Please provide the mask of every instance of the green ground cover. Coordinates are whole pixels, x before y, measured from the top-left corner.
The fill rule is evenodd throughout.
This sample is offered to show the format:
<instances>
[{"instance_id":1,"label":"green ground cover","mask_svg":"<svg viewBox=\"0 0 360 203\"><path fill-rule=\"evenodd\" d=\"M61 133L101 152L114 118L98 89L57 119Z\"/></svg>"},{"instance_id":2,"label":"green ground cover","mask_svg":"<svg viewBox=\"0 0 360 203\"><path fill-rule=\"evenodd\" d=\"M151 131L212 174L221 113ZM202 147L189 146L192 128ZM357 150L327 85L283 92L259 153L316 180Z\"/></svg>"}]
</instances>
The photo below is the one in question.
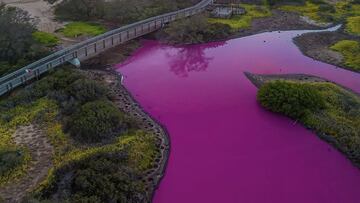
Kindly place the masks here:
<instances>
[{"instance_id":1,"label":"green ground cover","mask_svg":"<svg viewBox=\"0 0 360 203\"><path fill-rule=\"evenodd\" d=\"M50 114L56 111L56 105L51 101L47 99L42 99L30 104L24 104L12 107L8 105L7 100L2 100L0 103L0 152L6 152L17 151L21 155L20 157L14 156L9 156L5 162L14 167L7 168L8 170L4 169L4 173L0 173L0 185L6 184L19 178L25 173L29 162L31 158L29 153L27 149L23 147L16 146L13 142L12 135L15 131L16 127L23 125L27 125L37 120L43 120L46 114ZM16 163L15 165L10 163L12 162ZM17 159L22 160L17 162ZM6 163L1 165L7 165Z\"/></svg>"},{"instance_id":2,"label":"green ground cover","mask_svg":"<svg viewBox=\"0 0 360 203\"><path fill-rule=\"evenodd\" d=\"M269 8L270 7L258 5L242 4L241 3L241 7L245 8L246 12L244 15L235 15L229 19L215 18L209 18L209 22L214 23L220 23L225 24L231 26L232 29L237 30L242 29L249 28L253 19L258 18L271 16L271 12Z\"/></svg>"},{"instance_id":3,"label":"green ground cover","mask_svg":"<svg viewBox=\"0 0 360 203\"><path fill-rule=\"evenodd\" d=\"M358 41L348 40L341 40L329 48L331 49L338 52L342 54L344 58L343 61L344 65L345 65L355 71L360 71L360 44Z\"/></svg>"},{"instance_id":4,"label":"green ground cover","mask_svg":"<svg viewBox=\"0 0 360 203\"><path fill-rule=\"evenodd\" d=\"M359 16L351 17L347 18L346 26L346 30L348 33L360 36L360 14ZM359 9L360 11L360 8Z\"/></svg>"},{"instance_id":5,"label":"green ground cover","mask_svg":"<svg viewBox=\"0 0 360 203\"><path fill-rule=\"evenodd\" d=\"M59 44L59 38L53 34L45 32L37 31L32 34L34 39L39 43L49 47L51 47L55 46Z\"/></svg>"},{"instance_id":6,"label":"green ground cover","mask_svg":"<svg viewBox=\"0 0 360 203\"><path fill-rule=\"evenodd\" d=\"M304 16L306 16L313 20L319 21L323 21L319 15L318 14L320 5L319 4L315 4L308 1L303 5L285 5L280 7L281 10L292 12L296 12Z\"/></svg>"},{"instance_id":7,"label":"green ground cover","mask_svg":"<svg viewBox=\"0 0 360 203\"><path fill-rule=\"evenodd\" d=\"M346 20L346 18L353 16L360 16L360 5L358 4L352 3L352 1L348 0L343 1L339 1L335 3L331 3L323 1L316 1L316 2L308 0L302 5L284 5L279 7L279 9L291 12L296 12L304 16L306 16L313 20L320 22L332 22L336 21L340 22Z\"/></svg>"},{"instance_id":8,"label":"green ground cover","mask_svg":"<svg viewBox=\"0 0 360 203\"><path fill-rule=\"evenodd\" d=\"M69 37L89 36L94 36L102 34L107 30L102 26L98 24L83 22L73 22L66 25L65 24L65 28L61 29L60 31L64 36Z\"/></svg>"},{"instance_id":9,"label":"green ground cover","mask_svg":"<svg viewBox=\"0 0 360 203\"><path fill-rule=\"evenodd\" d=\"M341 151L346 154L349 159L355 164L360 167L360 97L357 95L343 88L331 83L322 82L310 83L311 82L303 83L280 80L266 83L261 87L258 93L258 99L262 106L272 111L284 114L303 123L306 126L316 131L318 135L335 146Z\"/></svg>"}]
</instances>

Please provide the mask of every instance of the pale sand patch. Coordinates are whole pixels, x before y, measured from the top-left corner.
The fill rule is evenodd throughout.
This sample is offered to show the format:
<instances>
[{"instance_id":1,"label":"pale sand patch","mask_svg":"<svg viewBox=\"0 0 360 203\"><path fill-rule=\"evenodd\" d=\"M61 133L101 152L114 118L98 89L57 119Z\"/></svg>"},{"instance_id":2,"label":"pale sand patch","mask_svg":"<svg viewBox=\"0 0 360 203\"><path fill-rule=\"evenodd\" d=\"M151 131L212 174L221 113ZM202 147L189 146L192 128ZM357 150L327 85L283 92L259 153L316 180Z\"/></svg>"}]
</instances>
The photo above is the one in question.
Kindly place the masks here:
<instances>
[{"instance_id":1,"label":"pale sand patch","mask_svg":"<svg viewBox=\"0 0 360 203\"><path fill-rule=\"evenodd\" d=\"M35 18L38 22L37 26L38 30L52 33L56 31L58 29L63 27L63 23L61 23L57 21L55 21L54 10L53 6L45 1L41 0L0 0L0 2L2 2L8 5L9 6L17 7L29 12L31 16Z\"/></svg>"}]
</instances>

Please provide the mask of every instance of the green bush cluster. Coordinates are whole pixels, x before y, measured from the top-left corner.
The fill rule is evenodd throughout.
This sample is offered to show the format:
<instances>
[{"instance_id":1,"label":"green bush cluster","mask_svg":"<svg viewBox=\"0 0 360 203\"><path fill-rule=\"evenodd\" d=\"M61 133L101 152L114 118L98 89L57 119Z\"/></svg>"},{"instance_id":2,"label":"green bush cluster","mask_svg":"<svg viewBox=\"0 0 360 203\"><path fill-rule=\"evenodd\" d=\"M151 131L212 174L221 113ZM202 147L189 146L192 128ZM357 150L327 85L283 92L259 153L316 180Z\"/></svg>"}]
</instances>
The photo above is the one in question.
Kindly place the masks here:
<instances>
[{"instance_id":1,"label":"green bush cluster","mask_svg":"<svg viewBox=\"0 0 360 203\"><path fill-rule=\"evenodd\" d=\"M4 101L0 102L0 112L20 106L25 106L34 102L41 98L46 97L56 102L60 109L62 120L67 130L69 130L70 134L79 141L90 142L96 142L105 139L107 136L112 137L116 134L125 131L128 126L128 122L124 116L108 99L108 89L98 82L84 78L79 72L66 68L57 70L53 73L29 86L22 91L18 92Z\"/></svg>"},{"instance_id":2,"label":"green bush cluster","mask_svg":"<svg viewBox=\"0 0 360 203\"><path fill-rule=\"evenodd\" d=\"M220 23L209 23L206 17L202 16L194 16L189 18L183 19L170 24L169 27L164 29L165 38L167 42L175 44L182 43L200 43L214 40L223 39L231 34L231 27L228 25Z\"/></svg>"},{"instance_id":3,"label":"green bush cluster","mask_svg":"<svg viewBox=\"0 0 360 203\"><path fill-rule=\"evenodd\" d=\"M68 154L62 163L52 170L47 178L36 191L31 199L36 202L39 201L80 202L146 202L145 187L147 183L140 182L147 170L153 167L154 160L158 153L154 136L141 131L136 131L118 138L116 142L107 145L89 148L85 150L80 149Z\"/></svg>"},{"instance_id":4,"label":"green bush cluster","mask_svg":"<svg viewBox=\"0 0 360 203\"><path fill-rule=\"evenodd\" d=\"M360 44L358 41L350 40L343 40L339 41L329 48L331 49L338 52L342 54L344 58L343 61L344 65L355 71L360 71Z\"/></svg>"},{"instance_id":5,"label":"green bush cluster","mask_svg":"<svg viewBox=\"0 0 360 203\"><path fill-rule=\"evenodd\" d=\"M8 176L10 173L18 167L22 165L25 161L24 151L20 150L12 149L14 150L6 150L0 149L0 177Z\"/></svg>"},{"instance_id":6,"label":"green bush cluster","mask_svg":"<svg viewBox=\"0 0 360 203\"><path fill-rule=\"evenodd\" d=\"M270 82L263 85L260 89L257 97L260 103L266 108L275 112L282 113L288 116L296 119L300 119L311 112L318 111L323 108L325 104L324 100L321 96L317 90L313 89L310 85L303 83L297 83L279 80L278 81Z\"/></svg>"},{"instance_id":7,"label":"green bush cluster","mask_svg":"<svg viewBox=\"0 0 360 203\"><path fill-rule=\"evenodd\" d=\"M79 140L83 141L94 142L98 142L119 134L127 129L127 122L124 114L119 111L114 105L107 101L97 100L99 101L89 102L83 105L78 112L71 116L71 118L67 125L69 126L69 131L73 136Z\"/></svg>"},{"instance_id":8,"label":"green bush cluster","mask_svg":"<svg viewBox=\"0 0 360 203\"><path fill-rule=\"evenodd\" d=\"M55 172L54 176L54 180L51 185L42 191L41 191L39 199L47 200L49 201L53 200L55 195L57 199L66 202L90 202L94 203L109 202L142 202L145 198L145 190L140 180L141 176L125 165L127 164L128 158L127 154L123 151L116 151L118 152L99 153L72 163L67 164Z\"/></svg>"},{"instance_id":9,"label":"green bush cluster","mask_svg":"<svg viewBox=\"0 0 360 203\"><path fill-rule=\"evenodd\" d=\"M316 131L318 135L333 145L345 154L355 164L360 167L360 97L357 95L334 84L325 82L309 83L304 83L284 81L276 81L267 83L261 87L258 93L258 98L261 104L266 108L275 112L279 112L298 120L308 127Z\"/></svg>"}]
</instances>

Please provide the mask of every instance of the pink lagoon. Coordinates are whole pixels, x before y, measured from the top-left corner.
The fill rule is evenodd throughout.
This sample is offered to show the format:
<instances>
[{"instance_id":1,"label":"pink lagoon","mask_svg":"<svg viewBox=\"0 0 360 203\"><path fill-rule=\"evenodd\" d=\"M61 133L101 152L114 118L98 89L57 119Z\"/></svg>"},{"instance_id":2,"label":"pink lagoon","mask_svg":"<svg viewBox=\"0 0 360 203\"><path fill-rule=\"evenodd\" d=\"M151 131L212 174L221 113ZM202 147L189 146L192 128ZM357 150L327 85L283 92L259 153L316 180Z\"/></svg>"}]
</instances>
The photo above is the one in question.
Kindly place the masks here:
<instances>
[{"instance_id":1,"label":"pink lagoon","mask_svg":"<svg viewBox=\"0 0 360 203\"><path fill-rule=\"evenodd\" d=\"M293 43L292 38L305 31L288 31L286 32L270 32L227 41L203 44L174 47L160 44L153 41L144 41L143 46L125 63L117 65L117 69L124 77L124 84L143 108L147 112L168 130L171 142L171 151L165 175L154 197L153 203L358 203L360 191L360 171L343 155L327 143L318 138L315 134L292 120L280 115L266 111L256 101L256 87L244 76L244 71L255 73L268 74L302 73L315 75L331 80L360 93L360 74L349 71L316 61L303 55Z\"/></svg>"}]
</instances>

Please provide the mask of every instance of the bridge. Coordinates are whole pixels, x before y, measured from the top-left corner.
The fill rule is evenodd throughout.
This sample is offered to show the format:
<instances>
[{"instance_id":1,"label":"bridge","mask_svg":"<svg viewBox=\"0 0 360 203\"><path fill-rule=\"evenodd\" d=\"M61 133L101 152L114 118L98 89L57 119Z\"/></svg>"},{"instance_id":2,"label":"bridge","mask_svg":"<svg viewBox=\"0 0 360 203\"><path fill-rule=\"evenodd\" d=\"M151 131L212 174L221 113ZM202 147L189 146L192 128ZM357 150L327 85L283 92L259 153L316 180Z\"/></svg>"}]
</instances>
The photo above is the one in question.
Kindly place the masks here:
<instances>
[{"instance_id":1,"label":"bridge","mask_svg":"<svg viewBox=\"0 0 360 203\"><path fill-rule=\"evenodd\" d=\"M201 2L191 7L150 18L124 26L89 39L69 47L56 52L7 75L0 78L0 96L5 94L11 91L15 88L26 83L26 82L34 79L54 68L66 63L70 63L77 66L80 66L80 61L82 61L92 57L108 49L122 44L128 41L155 31L163 27L165 23L168 23L179 19L184 18L203 12L209 4L213 4L213 0L202 0Z\"/></svg>"}]
</instances>

